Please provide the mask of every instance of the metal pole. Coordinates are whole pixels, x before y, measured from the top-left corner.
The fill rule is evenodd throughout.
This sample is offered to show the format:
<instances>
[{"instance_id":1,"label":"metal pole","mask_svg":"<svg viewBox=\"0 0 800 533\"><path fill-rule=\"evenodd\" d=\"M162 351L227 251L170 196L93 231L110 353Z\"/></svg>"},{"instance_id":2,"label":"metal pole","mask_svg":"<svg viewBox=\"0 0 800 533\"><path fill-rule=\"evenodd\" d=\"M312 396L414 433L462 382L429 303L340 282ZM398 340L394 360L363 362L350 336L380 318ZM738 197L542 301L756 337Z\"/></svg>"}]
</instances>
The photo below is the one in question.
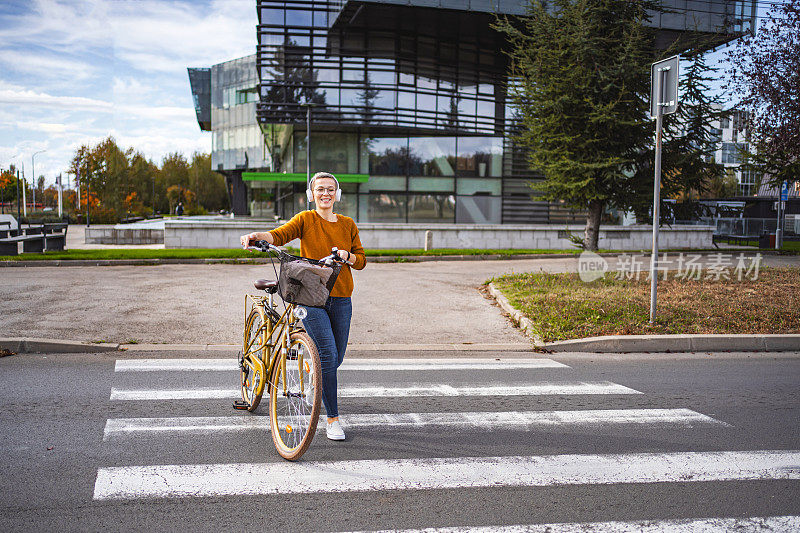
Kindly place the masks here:
<instances>
[{"instance_id":1,"label":"metal pole","mask_svg":"<svg viewBox=\"0 0 800 533\"><path fill-rule=\"evenodd\" d=\"M657 77L657 88L655 92L658 97L656 104L656 134L655 155L653 215L652 220L653 225L652 238L652 251L650 269L651 280L650 309L650 323L654 324L656 316L657 288L657 271L656 266L658 259L658 236L660 217L660 189L661 167L662 131L663 111L662 102L665 70L660 68Z\"/></svg>"},{"instance_id":2,"label":"metal pole","mask_svg":"<svg viewBox=\"0 0 800 533\"><path fill-rule=\"evenodd\" d=\"M16 170L16 175L17 179L16 181L17 193L17 197L18 217L17 215L18 228L19 230L21 218L20 207L20 173L19 169Z\"/></svg>"},{"instance_id":3,"label":"metal pole","mask_svg":"<svg viewBox=\"0 0 800 533\"><path fill-rule=\"evenodd\" d=\"M33 208L34 212L36 205L36 201L35 194L37 185L36 180L35 168L34 163L34 159L37 154L46 152L46 150L41 150L32 154L32 188Z\"/></svg>"},{"instance_id":4,"label":"metal pole","mask_svg":"<svg viewBox=\"0 0 800 533\"><path fill-rule=\"evenodd\" d=\"M307 111L307 147L307 189L310 189L311 175L311 143L310 139L311 127L311 105L306 103ZM310 203L307 198L307 210L310 210Z\"/></svg>"},{"instance_id":5,"label":"metal pole","mask_svg":"<svg viewBox=\"0 0 800 533\"><path fill-rule=\"evenodd\" d=\"M86 181L86 197L87 201L86 214L86 228L90 227L90 188L88 179L88 175L87 174Z\"/></svg>"},{"instance_id":6,"label":"metal pole","mask_svg":"<svg viewBox=\"0 0 800 533\"><path fill-rule=\"evenodd\" d=\"M77 205L75 206L76 212L76 217L80 210L81 196L80 172L80 161L79 159L76 168L76 197Z\"/></svg>"},{"instance_id":7,"label":"metal pole","mask_svg":"<svg viewBox=\"0 0 800 533\"><path fill-rule=\"evenodd\" d=\"M63 192L62 179L63 179L61 174L59 174L58 179L58 216L60 220L62 217L63 212L62 207L62 190Z\"/></svg>"},{"instance_id":8,"label":"metal pole","mask_svg":"<svg viewBox=\"0 0 800 533\"><path fill-rule=\"evenodd\" d=\"M24 164L22 164L22 190L23 196L22 194L23 206L23 217L24 215L27 219L27 210L26 187L26 182L24 174Z\"/></svg>"},{"instance_id":9,"label":"metal pole","mask_svg":"<svg viewBox=\"0 0 800 533\"><path fill-rule=\"evenodd\" d=\"M782 241L783 233L782 228L783 214L782 193L783 185L783 181L778 189L777 215L777 219L775 241L775 249L780 250L782 245Z\"/></svg>"}]
</instances>

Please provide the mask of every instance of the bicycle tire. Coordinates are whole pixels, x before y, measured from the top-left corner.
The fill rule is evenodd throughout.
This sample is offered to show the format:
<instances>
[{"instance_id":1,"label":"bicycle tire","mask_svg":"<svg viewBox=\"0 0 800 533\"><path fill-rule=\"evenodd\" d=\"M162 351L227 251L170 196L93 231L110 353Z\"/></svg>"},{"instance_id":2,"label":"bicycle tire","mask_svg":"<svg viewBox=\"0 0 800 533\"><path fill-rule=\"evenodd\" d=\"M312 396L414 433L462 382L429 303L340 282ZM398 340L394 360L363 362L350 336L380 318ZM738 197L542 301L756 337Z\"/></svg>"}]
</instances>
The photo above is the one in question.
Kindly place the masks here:
<instances>
[{"instance_id":1,"label":"bicycle tire","mask_svg":"<svg viewBox=\"0 0 800 533\"><path fill-rule=\"evenodd\" d=\"M260 340L255 341L250 349L251 355L245 355L241 363L240 378L242 400L248 404L247 410L253 412L259 405L261 398L260 388L262 392L261 381L265 378L266 368L259 355L263 349L264 339L264 334L260 329L264 322L262 314L257 309L253 309L245 322L242 354L247 354L253 335L260 335Z\"/></svg>"},{"instance_id":2,"label":"bicycle tire","mask_svg":"<svg viewBox=\"0 0 800 533\"><path fill-rule=\"evenodd\" d=\"M304 332L296 332L291 335L289 353L285 354L286 358L286 375L281 370L280 359L274 365L270 380L271 385L270 398L270 427L273 441L277 451L283 458L292 461L299 459L307 450L315 434L321 407L322 393L322 375L320 359L315 345L308 334ZM303 387L301 392L300 381L301 372L303 376ZM288 390L284 395L284 384Z\"/></svg>"}]
</instances>

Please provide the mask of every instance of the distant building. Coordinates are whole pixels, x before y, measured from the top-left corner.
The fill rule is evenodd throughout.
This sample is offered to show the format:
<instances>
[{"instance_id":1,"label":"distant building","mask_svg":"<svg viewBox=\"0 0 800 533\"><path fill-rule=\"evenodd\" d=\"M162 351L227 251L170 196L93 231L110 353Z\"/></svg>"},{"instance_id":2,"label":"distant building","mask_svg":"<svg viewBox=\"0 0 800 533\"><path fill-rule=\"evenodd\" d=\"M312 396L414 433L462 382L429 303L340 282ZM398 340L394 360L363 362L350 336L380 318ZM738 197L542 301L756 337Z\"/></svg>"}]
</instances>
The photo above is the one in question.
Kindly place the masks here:
<instances>
[{"instance_id":1,"label":"distant building","mask_svg":"<svg viewBox=\"0 0 800 533\"><path fill-rule=\"evenodd\" d=\"M438 223L565 223L576 217L554 203L532 200L527 183L540 177L528 169L523 154L510 140L514 111L506 99L507 65L504 37L490 27L496 13L515 16L524 15L526 0L258 0L257 54L216 65L210 69L210 128L204 127L200 106L197 117L201 127L212 131L212 166L226 175L236 213L286 218L306 207L307 105L311 105L311 171L326 170L340 176L344 195L337 209L361 222ZM658 29L657 42L663 47L694 32L717 35L719 44L732 39L755 21L755 0L725 2L663 0L675 12L656 15L651 24ZM192 83L196 103L204 93ZM209 69L189 69L192 78Z\"/></svg>"},{"instance_id":2,"label":"distant building","mask_svg":"<svg viewBox=\"0 0 800 533\"><path fill-rule=\"evenodd\" d=\"M729 175L735 176L738 185L737 196L752 196L756 195L760 177L757 172L739 169L743 161L741 153L750 149L746 128L747 116L745 111L734 110L727 116L712 123L712 132L718 142L714 157L715 162L723 165Z\"/></svg>"}]
</instances>

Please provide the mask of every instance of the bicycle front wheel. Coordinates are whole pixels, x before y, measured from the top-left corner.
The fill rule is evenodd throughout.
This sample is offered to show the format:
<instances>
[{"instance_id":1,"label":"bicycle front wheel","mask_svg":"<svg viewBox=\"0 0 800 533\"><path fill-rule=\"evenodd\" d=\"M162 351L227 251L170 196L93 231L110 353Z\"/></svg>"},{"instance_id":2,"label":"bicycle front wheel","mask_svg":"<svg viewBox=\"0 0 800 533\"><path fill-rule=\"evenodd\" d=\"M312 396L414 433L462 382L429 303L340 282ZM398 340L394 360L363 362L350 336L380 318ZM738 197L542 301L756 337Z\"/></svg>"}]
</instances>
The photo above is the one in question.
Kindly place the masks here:
<instances>
[{"instance_id":1,"label":"bicycle front wheel","mask_svg":"<svg viewBox=\"0 0 800 533\"><path fill-rule=\"evenodd\" d=\"M240 361L240 377L242 400L248 404L248 411L254 411L259 405L263 391L266 370L264 363L260 360L264 344L265 335L262 330L264 322L263 317L257 309L253 309L245 322L244 339L242 361Z\"/></svg>"},{"instance_id":2,"label":"bicycle front wheel","mask_svg":"<svg viewBox=\"0 0 800 533\"><path fill-rule=\"evenodd\" d=\"M314 436L319 416L322 396L322 376L320 359L315 345L308 334L304 332L298 332L291 335L289 352L285 354L285 366L282 360L277 360L271 375L270 410L270 422L272 438L278 452L284 458L291 461L299 459L308 448Z\"/></svg>"}]
</instances>

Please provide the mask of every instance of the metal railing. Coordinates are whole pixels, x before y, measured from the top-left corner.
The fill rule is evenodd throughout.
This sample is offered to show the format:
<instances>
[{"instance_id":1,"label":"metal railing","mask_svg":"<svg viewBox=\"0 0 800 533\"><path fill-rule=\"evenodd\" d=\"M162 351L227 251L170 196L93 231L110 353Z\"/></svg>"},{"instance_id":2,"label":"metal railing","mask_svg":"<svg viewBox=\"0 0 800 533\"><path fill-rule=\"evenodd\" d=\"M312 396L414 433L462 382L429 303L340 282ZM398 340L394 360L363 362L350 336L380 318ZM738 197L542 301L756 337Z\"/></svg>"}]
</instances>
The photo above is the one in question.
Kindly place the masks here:
<instances>
[{"instance_id":1,"label":"metal railing","mask_svg":"<svg viewBox=\"0 0 800 533\"><path fill-rule=\"evenodd\" d=\"M704 217L700 219L702 223L715 226L714 235L748 236L757 237L763 233L775 233L777 226L777 218L721 218ZM800 219L787 217L785 221L784 230L784 235L800 235Z\"/></svg>"}]
</instances>

